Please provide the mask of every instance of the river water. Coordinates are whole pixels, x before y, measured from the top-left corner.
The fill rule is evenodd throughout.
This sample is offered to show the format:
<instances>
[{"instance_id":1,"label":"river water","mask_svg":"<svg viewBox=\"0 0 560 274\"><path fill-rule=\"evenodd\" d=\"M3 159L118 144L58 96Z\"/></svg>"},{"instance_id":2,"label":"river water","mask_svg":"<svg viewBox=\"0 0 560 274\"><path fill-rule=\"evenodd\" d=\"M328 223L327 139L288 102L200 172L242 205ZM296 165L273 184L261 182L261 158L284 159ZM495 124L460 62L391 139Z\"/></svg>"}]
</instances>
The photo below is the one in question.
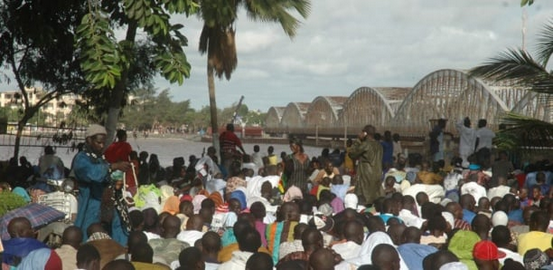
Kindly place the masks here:
<instances>
[{"instance_id":1,"label":"river water","mask_svg":"<svg viewBox=\"0 0 560 274\"><path fill-rule=\"evenodd\" d=\"M179 138L156 138L152 137L144 138L141 137L136 139L131 138L128 140L134 150L157 154L162 166L171 166L174 158L183 156L188 165L188 157L193 154L198 158L202 153L204 148L211 146L211 143ZM40 143L31 137L23 140L19 155L24 156L34 165L38 163L39 158L43 153L43 147L47 143ZM254 144L260 145L260 152L266 155L267 146L273 146L275 150L275 154L279 155L283 151L290 153L289 144L269 144L244 142L243 145L246 152L252 155ZM13 144L13 139L7 139L5 134L0 140L3 144L0 147L0 160L6 161L13 156L14 147L6 144ZM60 147L56 149L57 154L63 161L65 166L69 167L76 152L68 148ZM306 146L304 151L311 157L320 155L322 148Z\"/></svg>"}]
</instances>

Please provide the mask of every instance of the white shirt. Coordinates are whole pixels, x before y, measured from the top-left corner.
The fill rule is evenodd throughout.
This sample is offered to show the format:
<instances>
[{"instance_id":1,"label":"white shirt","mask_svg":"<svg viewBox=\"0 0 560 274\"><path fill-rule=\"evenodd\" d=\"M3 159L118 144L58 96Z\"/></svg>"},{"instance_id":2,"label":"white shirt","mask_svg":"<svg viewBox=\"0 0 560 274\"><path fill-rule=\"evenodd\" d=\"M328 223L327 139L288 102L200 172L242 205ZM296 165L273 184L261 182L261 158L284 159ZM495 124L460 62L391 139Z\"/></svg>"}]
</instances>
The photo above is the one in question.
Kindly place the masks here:
<instances>
[{"instance_id":1,"label":"white shirt","mask_svg":"<svg viewBox=\"0 0 560 274\"><path fill-rule=\"evenodd\" d=\"M218 270L245 270L247 260L255 253L242 251L237 250L239 251L235 251L232 253L232 257L230 260L223 263L218 267Z\"/></svg>"},{"instance_id":2,"label":"white shirt","mask_svg":"<svg viewBox=\"0 0 560 274\"><path fill-rule=\"evenodd\" d=\"M179 240L180 240L187 243L191 246L195 246L195 242L199 239L201 239L204 234L205 233L200 231L194 230L187 230L179 233L176 238Z\"/></svg>"},{"instance_id":3,"label":"white shirt","mask_svg":"<svg viewBox=\"0 0 560 274\"><path fill-rule=\"evenodd\" d=\"M460 138L459 153L462 155L468 156L472 154L474 152L474 148L476 137L476 133L474 129L464 126L463 121L462 119L461 119L457 121L456 125L457 129L459 132Z\"/></svg>"},{"instance_id":4,"label":"white shirt","mask_svg":"<svg viewBox=\"0 0 560 274\"><path fill-rule=\"evenodd\" d=\"M361 249L361 245L358 244L353 241L346 241L348 242L333 245L332 248L334 251L341 255L342 259L346 260L354 257L359 253Z\"/></svg>"},{"instance_id":5,"label":"white shirt","mask_svg":"<svg viewBox=\"0 0 560 274\"><path fill-rule=\"evenodd\" d=\"M265 166L262 160L263 156L260 152L254 152L251 157L252 157L252 161L259 169ZM257 174L256 172L255 175Z\"/></svg>"},{"instance_id":6,"label":"white shirt","mask_svg":"<svg viewBox=\"0 0 560 274\"><path fill-rule=\"evenodd\" d=\"M484 128L479 128L476 132L476 137L479 139L478 146L476 149L477 151L484 147L491 149L492 149L492 139L495 138L496 134L491 130L486 127L482 127Z\"/></svg>"},{"instance_id":7,"label":"white shirt","mask_svg":"<svg viewBox=\"0 0 560 274\"><path fill-rule=\"evenodd\" d=\"M400 213L399 211L399 216L407 227L412 226L416 227L420 229L425 220L415 215L409 210L405 209L401 209Z\"/></svg>"},{"instance_id":8,"label":"white shirt","mask_svg":"<svg viewBox=\"0 0 560 274\"><path fill-rule=\"evenodd\" d=\"M508 186L501 185L496 187L495 187L488 190L487 197L490 199L497 196L500 197L502 197L509 193L510 193L510 187Z\"/></svg>"}]
</instances>

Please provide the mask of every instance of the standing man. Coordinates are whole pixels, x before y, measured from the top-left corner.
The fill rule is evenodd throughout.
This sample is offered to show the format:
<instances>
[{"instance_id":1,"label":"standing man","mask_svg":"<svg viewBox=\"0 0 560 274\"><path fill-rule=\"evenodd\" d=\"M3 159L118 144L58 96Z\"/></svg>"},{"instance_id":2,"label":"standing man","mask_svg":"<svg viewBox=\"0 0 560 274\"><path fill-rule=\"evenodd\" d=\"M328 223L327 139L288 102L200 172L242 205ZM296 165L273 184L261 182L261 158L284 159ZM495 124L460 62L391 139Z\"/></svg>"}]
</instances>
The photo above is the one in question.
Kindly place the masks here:
<instances>
[{"instance_id":1,"label":"standing man","mask_svg":"<svg viewBox=\"0 0 560 274\"><path fill-rule=\"evenodd\" d=\"M445 159L444 158L443 134L443 130L445 129L446 124L446 120L444 119L439 119L437 123L434 127L430 133L429 138L430 136L430 151L433 156L433 160L434 162Z\"/></svg>"},{"instance_id":2,"label":"standing man","mask_svg":"<svg viewBox=\"0 0 560 274\"><path fill-rule=\"evenodd\" d=\"M100 208L102 195L105 188L109 185L111 171L116 170L127 171L130 167L130 162L120 161L113 163L108 163L103 157L103 151L107 135L105 128L101 125L93 124L88 127L85 136L86 138L83 150L77 153L72 162L72 170L78 184L79 189L78 200L78 211L74 225L80 227L86 241L87 233L87 228L94 223L100 222Z\"/></svg>"},{"instance_id":3,"label":"standing man","mask_svg":"<svg viewBox=\"0 0 560 274\"><path fill-rule=\"evenodd\" d=\"M229 171L231 164L235 159L238 153L236 149L238 146L243 153L246 154L244 149L240 140L234 132L234 125L230 123L231 124L227 124L226 129L220 136L219 138L221 157L221 162L225 169L229 173L226 175L230 176Z\"/></svg>"},{"instance_id":4,"label":"standing man","mask_svg":"<svg viewBox=\"0 0 560 274\"><path fill-rule=\"evenodd\" d=\"M462 164L464 168L467 168L469 165L468 157L474 153L476 134L475 130L471 128L471 122L469 117L464 117L463 121L459 120L457 121L456 126L460 136L459 154L462 159Z\"/></svg>"},{"instance_id":5,"label":"standing man","mask_svg":"<svg viewBox=\"0 0 560 274\"><path fill-rule=\"evenodd\" d=\"M127 135L126 131L122 129L118 129L116 133L117 140L108 146L104 153L105 158L108 163L115 163L120 161L127 162L132 162L130 155L133 150L131 146L127 141ZM134 196L137 191L137 182L135 181L135 177L132 170L131 170L125 174L126 186L126 190L130 192ZM136 177L138 177L138 173L139 165L134 164L134 172L136 172Z\"/></svg>"},{"instance_id":6,"label":"standing man","mask_svg":"<svg viewBox=\"0 0 560 274\"><path fill-rule=\"evenodd\" d=\"M496 135L493 131L486 127L487 123L486 119L480 119L478 123L478 129L476 132L475 152L485 147L491 150L492 150L492 139L496 137Z\"/></svg>"},{"instance_id":7,"label":"standing man","mask_svg":"<svg viewBox=\"0 0 560 274\"><path fill-rule=\"evenodd\" d=\"M114 163L120 161L129 161L129 156L132 151L132 147L127 141L127 135L126 130L118 129L116 134L117 140L108 146L104 154L106 160L110 163Z\"/></svg>"},{"instance_id":8,"label":"standing man","mask_svg":"<svg viewBox=\"0 0 560 274\"><path fill-rule=\"evenodd\" d=\"M358 160L356 188L355 194L358 196L360 205L371 205L375 199L382 196L381 189L382 165L382 160L383 150L380 143L373 139L373 135L375 134L375 128L371 125L366 125L363 130L359 133L357 141L351 147L348 152L351 158Z\"/></svg>"}]
</instances>

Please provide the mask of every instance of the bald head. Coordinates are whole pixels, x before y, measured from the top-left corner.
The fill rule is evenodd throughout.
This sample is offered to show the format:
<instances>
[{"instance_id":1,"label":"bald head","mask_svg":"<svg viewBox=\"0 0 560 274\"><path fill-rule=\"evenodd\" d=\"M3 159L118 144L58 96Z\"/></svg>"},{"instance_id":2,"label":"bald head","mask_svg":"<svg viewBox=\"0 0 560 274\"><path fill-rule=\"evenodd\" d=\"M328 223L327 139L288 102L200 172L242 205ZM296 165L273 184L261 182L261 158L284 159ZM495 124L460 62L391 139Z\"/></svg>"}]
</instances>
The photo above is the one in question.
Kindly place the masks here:
<instances>
[{"instance_id":1,"label":"bald head","mask_svg":"<svg viewBox=\"0 0 560 274\"><path fill-rule=\"evenodd\" d=\"M202 252L204 256L214 255L217 256L218 252L222 249L221 240L221 239L218 233L211 231L207 231L203 236L201 240L202 246Z\"/></svg>"},{"instance_id":2,"label":"bald head","mask_svg":"<svg viewBox=\"0 0 560 274\"><path fill-rule=\"evenodd\" d=\"M131 231L128 237L127 245L129 251L135 248L133 247L135 246L142 243L147 243L148 241L147 237L145 233L141 231Z\"/></svg>"},{"instance_id":3,"label":"bald head","mask_svg":"<svg viewBox=\"0 0 560 274\"><path fill-rule=\"evenodd\" d=\"M463 213L462 208L460 204L456 202L450 202L446 205L445 210L445 211L449 212L453 215L455 219L462 219L463 217Z\"/></svg>"},{"instance_id":4,"label":"bald head","mask_svg":"<svg viewBox=\"0 0 560 274\"><path fill-rule=\"evenodd\" d=\"M431 254L431 263L429 263L430 268L424 270L438 270L440 269L442 265L452 262L459 262L458 258L455 254L450 251L446 250L441 250Z\"/></svg>"},{"instance_id":5,"label":"bald head","mask_svg":"<svg viewBox=\"0 0 560 274\"><path fill-rule=\"evenodd\" d=\"M370 234L376 232L380 231L384 232L386 231L385 224L382 218L378 216L372 216L367 220L366 225Z\"/></svg>"},{"instance_id":6,"label":"bald head","mask_svg":"<svg viewBox=\"0 0 560 274\"><path fill-rule=\"evenodd\" d=\"M282 205L280 209L280 215L284 221L294 221L299 222L300 217L300 213L299 206L294 202L287 202L283 204Z\"/></svg>"},{"instance_id":7,"label":"bald head","mask_svg":"<svg viewBox=\"0 0 560 274\"><path fill-rule=\"evenodd\" d=\"M64 230L62 238L62 244L70 245L76 249L78 249L81 243L83 237L83 233L81 229L79 227L75 226L70 226Z\"/></svg>"},{"instance_id":8,"label":"bald head","mask_svg":"<svg viewBox=\"0 0 560 274\"><path fill-rule=\"evenodd\" d=\"M88 238L95 233L100 233L98 232L107 233L105 229L103 227L101 223L93 223L95 224L91 224L87 229L87 236Z\"/></svg>"},{"instance_id":9,"label":"bald head","mask_svg":"<svg viewBox=\"0 0 560 274\"><path fill-rule=\"evenodd\" d=\"M371 257L372 264L378 267L382 270L400 270L400 259L397 251L392 245L386 244L379 244L374 248L372 252Z\"/></svg>"},{"instance_id":10,"label":"bald head","mask_svg":"<svg viewBox=\"0 0 560 274\"><path fill-rule=\"evenodd\" d=\"M34 234L30 221L27 218L23 217L18 217L11 219L8 225L8 232L11 238L33 238Z\"/></svg>"},{"instance_id":11,"label":"bald head","mask_svg":"<svg viewBox=\"0 0 560 274\"><path fill-rule=\"evenodd\" d=\"M179 218L175 216L169 216L164 219L163 224L163 230L162 237L167 239L168 238L176 238L176 237L180 232L180 230L181 222Z\"/></svg>"},{"instance_id":12,"label":"bald head","mask_svg":"<svg viewBox=\"0 0 560 274\"><path fill-rule=\"evenodd\" d=\"M309 268L312 270L334 270L334 255L332 251L324 248L321 248L316 250L310 255L309 260Z\"/></svg>"},{"instance_id":13,"label":"bald head","mask_svg":"<svg viewBox=\"0 0 560 274\"><path fill-rule=\"evenodd\" d=\"M349 221L345 224L344 229L344 236L347 241L352 241L360 245L362 244L364 237L364 230L363 226L360 222L356 221Z\"/></svg>"},{"instance_id":14,"label":"bald head","mask_svg":"<svg viewBox=\"0 0 560 274\"><path fill-rule=\"evenodd\" d=\"M476 202L474 197L470 194L463 194L460 198L460 203L461 207L470 211L474 211Z\"/></svg>"},{"instance_id":15,"label":"bald head","mask_svg":"<svg viewBox=\"0 0 560 274\"><path fill-rule=\"evenodd\" d=\"M197 214L198 215L193 215L192 217L188 219L186 226L186 230L191 230L202 231L202 229L204 225L204 220L202 216Z\"/></svg>"},{"instance_id":16,"label":"bald head","mask_svg":"<svg viewBox=\"0 0 560 274\"><path fill-rule=\"evenodd\" d=\"M395 245L400 245L401 243L402 236L407 227L403 224L398 223L393 225L392 225L388 228L387 233L390 237Z\"/></svg>"},{"instance_id":17,"label":"bald head","mask_svg":"<svg viewBox=\"0 0 560 274\"><path fill-rule=\"evenodd\" d=\"M473 231L475 232L480 236L481 240L487 240L489 235L489 232L492 226L491 227L491 222L489 218L485 215L482 214L478 214L473 218L471 226Z\"/></svg>"},{"instance_id":18,"label":"bald head","mask_svg":"<svg viewBox=\"0 0 560 274\"><path fill-rule=\"evenodd\" d=\"M310 252L323 247L323 237L319 230L312 228L308 228L303 232L302 237L302 244L304 248L305 251Z\"/></svg>"},{"instance_id":19,"label":"bald head","mask_svg":"<svg viewBox=\"0 0 560 274\"><path fill-rule=\"evenodd\" d=\"M416 227L410 226L405 229L402 235L401 240L401 244L411 243L415 243L419 244L420 242L421 237L422 233L421 230Z\"/></svg>"}]
</instances>

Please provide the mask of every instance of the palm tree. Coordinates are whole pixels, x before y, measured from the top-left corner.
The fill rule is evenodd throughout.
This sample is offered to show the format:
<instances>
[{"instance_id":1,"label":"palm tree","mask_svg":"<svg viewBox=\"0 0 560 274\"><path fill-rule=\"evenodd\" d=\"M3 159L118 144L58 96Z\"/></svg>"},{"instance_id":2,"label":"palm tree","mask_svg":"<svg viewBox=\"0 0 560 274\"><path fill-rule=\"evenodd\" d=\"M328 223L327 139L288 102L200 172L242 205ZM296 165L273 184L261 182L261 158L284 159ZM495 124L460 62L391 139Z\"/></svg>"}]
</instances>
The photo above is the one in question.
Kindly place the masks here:
<instances>
[{"instance_id":1,"label":"palm tree","mask_svg":"<svg viewBox=\"0 0 560 274\"><path fill-rule=\"evenodd\" d=\"M539 98L540 102L552 116L553 72L546 69L548 62L553 54L553 29L552 22L548 22L539 35L538 42L536 48L536 59L531 56L528 52L518 49L517 50L511 49L492 59L488 62L471 70L469 75L495 81L507 81L512 85L524 87L530 92L537 93L535 98ZM533 147L552 147L553 126L552 121L545 121L513 112L507 112L502 119L503 128L498 132L496 141L497 147L505 149L518 149L522 147L530 148Z\"/></svg>"},{"instance_id":2,"label":"palm tree","mask_svg":"<svg viewBox=\"0 0 560 274\"><path fill-rule=\"evenodd\" d=\"M221 79L224 75L228 81L237 65L237 60L234 23L237 18L237 12L240 7L244 8L247 12L249 18L253 20L259 20L265 22L272 22L279 23L287 35L291 38L295 36L296 30L301 24L290 12L295 11L305 19L310 11L311 5L309 0L199 0L199 15L204 21L204 26L200 35L199 50L202 54L207 53L207 71L211 118L211 122L213 142L214 147L219 148L218 139L218 134L217 111L215 94L214 75Z\"/></svg>"}]
</instances>

